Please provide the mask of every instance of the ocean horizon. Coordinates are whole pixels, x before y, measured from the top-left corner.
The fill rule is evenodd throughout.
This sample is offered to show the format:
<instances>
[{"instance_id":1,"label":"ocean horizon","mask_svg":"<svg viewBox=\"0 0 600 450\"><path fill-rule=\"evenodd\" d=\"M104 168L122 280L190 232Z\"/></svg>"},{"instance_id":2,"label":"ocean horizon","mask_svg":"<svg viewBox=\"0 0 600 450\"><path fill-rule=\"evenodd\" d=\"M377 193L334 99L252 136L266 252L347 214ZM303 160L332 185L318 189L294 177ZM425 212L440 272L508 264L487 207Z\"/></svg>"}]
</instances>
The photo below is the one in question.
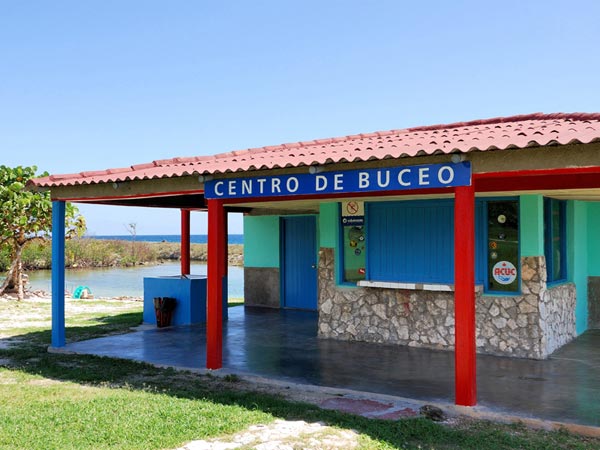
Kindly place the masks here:
<instances>
[{"instance_id":1,"label":"ocean horizon","mask_svg":"<svg viewBox=\"0 0 600 450\"><path fill-rule=\"evenodd\" d=\"M179 243L181 240L181 234L163 234L161 235L136 235L135 240L141 242L164 242ZM86 238L102 240L120 240L131 241L135 238L130 234L126 235L89 235L83 236ZM208 236L205 234L192 234L190 237L190 243L207 243ZM228 234L228 244L243 244L243 234Z\"/></svg>"}]
</instances>

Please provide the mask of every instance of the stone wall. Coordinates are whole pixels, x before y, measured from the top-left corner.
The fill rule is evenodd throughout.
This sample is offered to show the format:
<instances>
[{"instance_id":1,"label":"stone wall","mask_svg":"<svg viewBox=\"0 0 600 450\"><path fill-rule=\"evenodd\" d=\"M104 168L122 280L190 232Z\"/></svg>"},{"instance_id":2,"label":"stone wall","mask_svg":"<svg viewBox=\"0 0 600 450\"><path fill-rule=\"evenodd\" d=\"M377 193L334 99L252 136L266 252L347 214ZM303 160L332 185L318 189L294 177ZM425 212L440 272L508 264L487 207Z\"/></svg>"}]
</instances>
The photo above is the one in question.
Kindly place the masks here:
<instances>
[{"instance_id":1,"label":"stone wall","mask_svg":"<svg viewBox=\"0 0 600 450\"><path fill-rule=\"evenodd\" d=\"M335 285L334 256L333 249L324 248L320 250L319 267L319 336L330 338L405 345L438 349L454 349L454 294L450 292L372 288L346 288ZM575 286L569 283L550 289L546 287L545 261L543 257L522 258L522 296L494 297L477 293L476 304L477 350L483 353L533 358L545 358L556 348L572 339L575 334L574 308L575 304Z\"/></svg>"},{"instance_id":2,"label":"stone wall","mask_svg":"<svg viewBox=\"0 0 600 450\"><path fill-rule=\"evenodd\" d=\"M280 277L278 268L266 268L244 267L244 304L247 306L256 306L278 308L280 307Z\"/></svg>"},{"instance_id":3,"label":"stone wall","mask_svg":"<svg viewBox=\"0 0 600 450\"><path fill-rule=\"evenodd\" d=\"M576 295L575 285L572 283L566 283L546 290L541 294L539 307L541 330L541 335L542 357L546 357L576 337L575 317Z\"/></svg>"}]
</instances>

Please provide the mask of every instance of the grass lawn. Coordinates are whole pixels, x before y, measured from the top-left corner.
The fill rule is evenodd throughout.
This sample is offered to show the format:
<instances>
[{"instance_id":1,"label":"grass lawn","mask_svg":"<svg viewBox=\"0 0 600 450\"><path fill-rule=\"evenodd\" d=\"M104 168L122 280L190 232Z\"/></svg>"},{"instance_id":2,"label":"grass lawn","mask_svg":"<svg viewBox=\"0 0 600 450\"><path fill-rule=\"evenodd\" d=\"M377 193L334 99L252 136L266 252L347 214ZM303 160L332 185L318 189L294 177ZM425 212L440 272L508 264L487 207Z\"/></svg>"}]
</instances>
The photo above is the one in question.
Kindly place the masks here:
<instances>
[{"instance_id":1,"label":"grass lawn","mask_svg":"<svg viewBox=\"0 0 600 450\"><path fill-rule=\"evenodd\" d=\"M175 448L189 441L234 433L246 429L250 424L269 423L275 419L320 421L340 429L353 429L359 432L359 448L512 449L593 449L600 448L600 441L574 436L564 432L533 431L520 426L501 425L479 421L461 421L451 426L420 419L410 419L393 422L367 419L320 409L310 404L294 403L275 396L241 389L236 378L221 379L168 369L160 369L145 364L108 358L47 353L46 349L50 341L50 305L48 301L27 301L20 303L1 299L0 307L0 449L84 449L88 448L151 449ZM67 302L67 341L72 341L124 332L141 322L141 302L89 301Z\"/></svg>"}]
</instances>

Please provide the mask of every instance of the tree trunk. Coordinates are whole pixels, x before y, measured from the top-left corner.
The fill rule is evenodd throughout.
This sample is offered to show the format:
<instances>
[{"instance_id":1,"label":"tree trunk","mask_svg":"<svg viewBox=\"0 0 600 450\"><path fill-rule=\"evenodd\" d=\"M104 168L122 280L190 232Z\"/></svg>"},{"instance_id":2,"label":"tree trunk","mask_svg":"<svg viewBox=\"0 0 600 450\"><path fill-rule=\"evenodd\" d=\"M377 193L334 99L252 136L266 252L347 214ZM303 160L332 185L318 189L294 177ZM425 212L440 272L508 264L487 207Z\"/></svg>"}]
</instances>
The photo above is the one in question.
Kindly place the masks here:
<instances>
[{"instance_id":1,"label":"tree trunk","mask_svg":"<svg viewBox=\"0 0 600 450\"><path fill-rule=\"evenodd\" d=\"M9 270L6 275L6 278L0 288L0 295L6 292L16 292L18 300L23 300L24 298L23 278L22 261L22 254L23 246L18 246Z\"/></svg>"},{"instance_id":2,"label":"tree trunk","mask_svg":"<svg viewBox=\"0 0 600 450\"><path fill-rule=\"evenodd\" d=\"M14 277L14 272L16 271L17 261L15 260L14 259L6 275L6 277L4 281L0 287L0 295L4 293L6 291L12 291L11 287Z\"/></svg>"}]
</instances>

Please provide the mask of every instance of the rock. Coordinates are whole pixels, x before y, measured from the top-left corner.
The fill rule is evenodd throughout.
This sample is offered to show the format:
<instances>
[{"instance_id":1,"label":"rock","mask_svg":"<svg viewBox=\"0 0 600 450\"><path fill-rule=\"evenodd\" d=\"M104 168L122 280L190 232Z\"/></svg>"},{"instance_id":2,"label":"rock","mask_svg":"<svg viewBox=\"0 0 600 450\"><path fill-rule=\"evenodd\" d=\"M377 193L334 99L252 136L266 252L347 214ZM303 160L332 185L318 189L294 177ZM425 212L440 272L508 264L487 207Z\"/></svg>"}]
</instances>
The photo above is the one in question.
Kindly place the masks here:
<instances>
[{"instance_id":1,"label":"rock","mask_svg":"<svg viewBox=\"0 0 600 450\"><path fill-rule=\"evenodd\" d=\"M506 326L507 322L506 318L500 317L492 320L492 322L496 328L500 330L504 328Z\"/></svg>"},{"instance_id":2,"label":"rock","mask_svg":"<svg viewBox=\"0 0 600 450\"><path fill-rule=\"evenodd\" d=\"M447 417L444 412L440 408L433 405L423 405L419 410L420 414L426 418L430 420L438 422L445 421Z\"/></svg>"},{"instance_id":3,"label":"rock","mask_svg":"<svg viewBox=\"0 0 600 450\"><path fill-rule=\"evenodd\" d=\"M495 304L490 307L489 313L492 317L496 317L500 314L500 310L497 305L496 306Z\"/></svg>"},{"instance_id":4,"label":"rock","mask_svg":"<svg viewBox=\"0 0 600 450\"><path fill-rule=\"evenodd\" d=\"M522 314L526 314L535 313L537 312L537 308L525 302L523 302L519 304L519 312Z\"/></svg>"},{"instance_id":5,"label":"rock","mask_svg":"<svg viewBox=\"0 0 600 450\"><path fill-rule=\"evenodd\" d=\"M524 265L522 268L522 279L524 282L531 281L537 273L536 269L528 265Z\"/></svg>"}]
</instances>

